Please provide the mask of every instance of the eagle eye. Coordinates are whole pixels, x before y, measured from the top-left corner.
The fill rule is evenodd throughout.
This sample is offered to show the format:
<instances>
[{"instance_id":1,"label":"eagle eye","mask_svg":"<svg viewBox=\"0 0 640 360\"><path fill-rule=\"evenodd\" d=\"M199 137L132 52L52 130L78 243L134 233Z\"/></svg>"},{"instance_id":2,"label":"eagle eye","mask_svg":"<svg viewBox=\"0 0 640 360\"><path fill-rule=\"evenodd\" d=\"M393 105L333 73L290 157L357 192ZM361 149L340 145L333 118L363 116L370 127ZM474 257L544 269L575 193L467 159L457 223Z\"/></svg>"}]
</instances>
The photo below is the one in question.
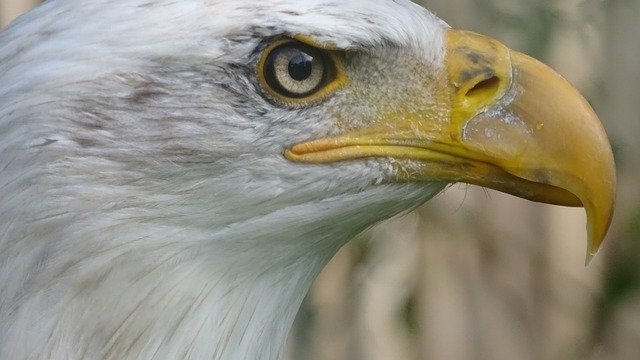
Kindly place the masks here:
<instances>
[{"instance_id":1,"label":"eagle eye","mask_svg":"<svg viewBox=\"0 0 640 360\"><path fill-rule=\"evenodd\" d=\"M274 42L265 49L258 64L258 76L260 84L267 94L277 101L286 105L303 105L323 98L339 87L343 79L341 67L332 51L320 49L292 39L285 39Z\"/></svg>"}]
</instances>

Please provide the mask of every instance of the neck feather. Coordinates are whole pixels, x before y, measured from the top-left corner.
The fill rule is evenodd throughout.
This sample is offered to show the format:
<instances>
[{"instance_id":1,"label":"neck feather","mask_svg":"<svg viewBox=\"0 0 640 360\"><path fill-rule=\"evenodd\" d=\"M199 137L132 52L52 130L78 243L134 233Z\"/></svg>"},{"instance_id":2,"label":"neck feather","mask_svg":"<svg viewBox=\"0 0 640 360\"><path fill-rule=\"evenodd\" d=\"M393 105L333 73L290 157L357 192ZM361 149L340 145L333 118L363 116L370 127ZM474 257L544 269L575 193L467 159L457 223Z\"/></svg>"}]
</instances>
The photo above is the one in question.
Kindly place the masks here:
<instances>
[{"instance_id":1,"label":"neck feather","mask_svg":"<svg viewBox=\"0 0 640 360\"><path fill-rule=\"evenodd\" d=\"M107 221L88 216L56 215L43 222L23 242L46 237L46 241L34 241L28 254L17 254L26 249L4 242L1 274L13 267L13 280L0 296L0 323L4 324L0 330L0 358L153 358L277 359L281 357L286 338L297 311L313 280L338 249L352 237L371 224L400 212L431 197L442 186L393 185L286 208L217 229L201 230L149 222L133 223L113 216Z\"/></svg>"}]
</instances>

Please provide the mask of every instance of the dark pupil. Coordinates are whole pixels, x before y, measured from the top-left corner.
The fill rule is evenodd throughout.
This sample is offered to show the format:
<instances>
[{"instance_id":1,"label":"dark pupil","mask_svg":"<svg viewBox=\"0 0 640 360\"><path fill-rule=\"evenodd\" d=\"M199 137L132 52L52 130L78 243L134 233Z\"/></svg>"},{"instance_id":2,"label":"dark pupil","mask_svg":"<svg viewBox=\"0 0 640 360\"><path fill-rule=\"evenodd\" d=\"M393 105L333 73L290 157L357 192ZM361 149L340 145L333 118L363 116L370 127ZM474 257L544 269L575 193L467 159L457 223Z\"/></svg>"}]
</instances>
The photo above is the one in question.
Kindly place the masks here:
<instances>
[{"instance_id":1,"label":"dark pupil","mask_svg":"<svg viewBox=\"0 0 640 360\"><path fill-rule=\"evenodd\" d=\"M288 70L289 74L294 80L299 81L303 81L307 79L311 76L312 72L312 67L313 57L305 53L301 52L293 56L288 65Z\"/></svg>"}]
</instances>

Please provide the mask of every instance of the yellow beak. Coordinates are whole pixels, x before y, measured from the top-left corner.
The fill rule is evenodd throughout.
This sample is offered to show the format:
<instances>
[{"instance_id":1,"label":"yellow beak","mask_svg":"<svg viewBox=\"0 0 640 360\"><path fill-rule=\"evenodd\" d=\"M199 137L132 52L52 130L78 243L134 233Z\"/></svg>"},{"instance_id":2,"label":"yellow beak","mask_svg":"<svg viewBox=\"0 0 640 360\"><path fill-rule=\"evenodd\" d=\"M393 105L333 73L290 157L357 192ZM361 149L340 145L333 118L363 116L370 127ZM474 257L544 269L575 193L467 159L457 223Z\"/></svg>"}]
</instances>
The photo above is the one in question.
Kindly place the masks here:
<instances>
[{"instance_id":1,"label":"yellow beak","mask_svg":"<svg viewBox=\"0 0 640 360\"><path fill-rule=\"evenodd\" d=\"M436 86L436 106L413 110L410 97L392 112L384 115L384 122L375 122L364 128L350 131L335 138L315 140L294 146L284 154L292 161L311 163L325 163L367 157L386 157L418 161L410 172L403 172L399 180L465 182L499 190L530 200L566 206L583 206L587 212L588 246L587 261L597 253L610 225L614 205L616 181L613 155L605 132L598 118L586 100L565 79L543 64L523 54L511 50L497 41L471 32L448 30L446 42L445 74Z\"/></svg>"}]
</instances>

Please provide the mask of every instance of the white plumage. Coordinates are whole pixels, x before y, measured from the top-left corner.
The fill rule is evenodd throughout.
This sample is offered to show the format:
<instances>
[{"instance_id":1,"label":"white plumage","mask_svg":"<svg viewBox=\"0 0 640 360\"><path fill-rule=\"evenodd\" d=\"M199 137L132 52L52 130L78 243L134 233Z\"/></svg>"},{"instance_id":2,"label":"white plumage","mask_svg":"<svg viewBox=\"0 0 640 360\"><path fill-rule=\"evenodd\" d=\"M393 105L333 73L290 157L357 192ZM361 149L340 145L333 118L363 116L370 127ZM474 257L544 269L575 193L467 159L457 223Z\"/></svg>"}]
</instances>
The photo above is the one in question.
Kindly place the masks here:
<instances>
[{"instance_id":1,"label":"white plumage","mask_svg":"<svg viewBox=\"0 0 640 360\"><path fill-rule=\"evenodd\" d=\"M249 0L50 0L0 33L0 347L0 359L125 359L178 358L273 359L280 358L286 336L300 303L314 278L340 246L369 225L426 201L444 187L442 183L388 184L383 180L396 169L390 161L372 160L320 166L293 164L281 155L291 145L332 131L331 119L337 114L354 120L369 109L350 105L348 95L305 109L285 109L264 100L251 76L257 50L266 39L284 35L306 34L340 48L361 50L380 64L399 57L393 48L406 49L434 70L442 67L444 23L423 9L407 1ZM380 77L373 69L362 76Z\"/></svg>"}]
</instances>

